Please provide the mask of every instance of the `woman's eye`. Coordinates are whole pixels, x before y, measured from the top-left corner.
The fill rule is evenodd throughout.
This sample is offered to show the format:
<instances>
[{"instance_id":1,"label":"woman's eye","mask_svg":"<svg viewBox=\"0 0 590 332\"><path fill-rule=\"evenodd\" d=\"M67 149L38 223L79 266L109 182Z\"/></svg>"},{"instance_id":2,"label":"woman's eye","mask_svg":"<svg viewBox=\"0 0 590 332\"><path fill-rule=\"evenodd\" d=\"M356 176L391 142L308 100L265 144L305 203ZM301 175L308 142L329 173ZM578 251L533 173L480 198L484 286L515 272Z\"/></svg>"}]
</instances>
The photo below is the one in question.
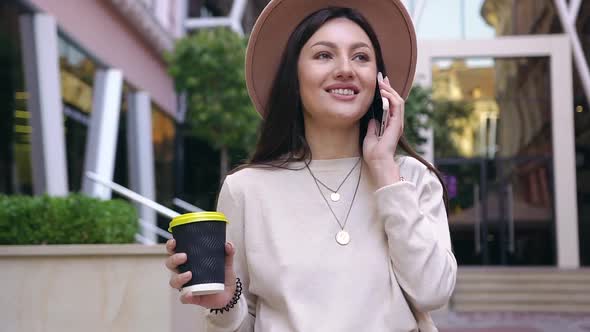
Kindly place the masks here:
<instances>
[{"instance_id":1,"label":"woman's eye","mask_svg":"<svg viewBox=\"0 0 590 332\"><path fill-rule=\"evenodd\" d=\"M368 61L369 59L369 57L365 54L358 54L354 56L354 59L358 59L362 61Z\"/></svg>"},{"instance_id":2,"label":"woman's eye","mask_svg":"<svg viewBox=\"0 0 590 332\"><path fill-rule=\"evenodd\" d=\"M353 60L357 60L357 59L363 62L366 62L370 60L370 57L367 55L363 53L359 54L357 54L353 56ZM331 59L332 57L333 56L329 53L323 52L316 54L315 58L321 60Z\"/></svg>"}]
</instances>

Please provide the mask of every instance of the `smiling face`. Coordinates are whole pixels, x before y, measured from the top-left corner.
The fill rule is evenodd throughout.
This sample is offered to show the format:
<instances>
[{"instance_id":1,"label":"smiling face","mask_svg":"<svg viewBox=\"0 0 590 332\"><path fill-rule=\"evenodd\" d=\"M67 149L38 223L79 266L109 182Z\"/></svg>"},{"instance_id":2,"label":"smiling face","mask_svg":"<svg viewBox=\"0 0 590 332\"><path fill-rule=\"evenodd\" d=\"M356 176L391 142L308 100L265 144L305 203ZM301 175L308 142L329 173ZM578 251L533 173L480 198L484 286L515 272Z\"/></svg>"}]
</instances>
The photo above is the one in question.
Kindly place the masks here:
<instances>
[{"instance_id":1,"label":"smiling face","mask_svg":"<svg viewBox=\"0 0 590 332\"><path fill-rule=\"evenodd\" d=\"M299 89L306 121L310 120L332 127L350 126L356 124L366 112L373 100L376 85L377 65L374 48L368 36L361 27L352 21L345 18L337 18L327 22L310 38L302 48L298 62Z\"/></svg>"}]
</instances>

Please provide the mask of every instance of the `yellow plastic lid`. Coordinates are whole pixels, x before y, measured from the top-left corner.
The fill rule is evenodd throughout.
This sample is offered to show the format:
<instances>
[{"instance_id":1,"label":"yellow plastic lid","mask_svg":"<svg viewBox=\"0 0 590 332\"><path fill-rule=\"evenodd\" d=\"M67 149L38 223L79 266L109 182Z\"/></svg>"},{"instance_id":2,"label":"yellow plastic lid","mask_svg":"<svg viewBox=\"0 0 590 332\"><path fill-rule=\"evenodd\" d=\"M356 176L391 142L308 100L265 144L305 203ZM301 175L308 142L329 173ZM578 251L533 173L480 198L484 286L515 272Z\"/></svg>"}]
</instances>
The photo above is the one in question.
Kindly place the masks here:
<instances>
[{"instance_id":1,"label":"yellow plastic lid","mask_svg":"<svg viewBox=\"0 0 590 332\"><path fill-rule=\"evenodd\" d=\"M171 232L173 227L195 222L212 221L222 221L228 223L229 222L224 214L219 212L208 212L198 212L183 214L173 218L169 225L168 231Z\"/></svg>"}]
</instances>

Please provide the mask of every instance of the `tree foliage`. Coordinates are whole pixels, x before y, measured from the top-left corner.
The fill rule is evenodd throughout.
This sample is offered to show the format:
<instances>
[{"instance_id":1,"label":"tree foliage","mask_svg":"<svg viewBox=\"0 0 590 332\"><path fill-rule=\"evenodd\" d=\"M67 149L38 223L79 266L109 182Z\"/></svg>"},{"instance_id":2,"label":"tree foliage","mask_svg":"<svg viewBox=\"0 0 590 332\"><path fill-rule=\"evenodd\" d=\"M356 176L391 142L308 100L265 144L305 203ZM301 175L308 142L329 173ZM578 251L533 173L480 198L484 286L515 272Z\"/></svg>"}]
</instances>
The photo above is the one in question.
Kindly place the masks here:
<instances>
[{"instance_id":1,"label":"tree foliage","mask_svg":"<svg viewBox=\"0 0 590 332\"><path fill-rule=\"evenodd\" d=\"M187 96L187 122L188 134L195 136L207 142L216 149L236 149L251 150L255 144L257 127L259 118L250 101L246 88L244 72L244 63L246 40L237 34L226 28L216 28L203 30L179 40L173 53L167 56L169 71L174 80L177 91L185 92Z\"/></svg>"}]
</instances>

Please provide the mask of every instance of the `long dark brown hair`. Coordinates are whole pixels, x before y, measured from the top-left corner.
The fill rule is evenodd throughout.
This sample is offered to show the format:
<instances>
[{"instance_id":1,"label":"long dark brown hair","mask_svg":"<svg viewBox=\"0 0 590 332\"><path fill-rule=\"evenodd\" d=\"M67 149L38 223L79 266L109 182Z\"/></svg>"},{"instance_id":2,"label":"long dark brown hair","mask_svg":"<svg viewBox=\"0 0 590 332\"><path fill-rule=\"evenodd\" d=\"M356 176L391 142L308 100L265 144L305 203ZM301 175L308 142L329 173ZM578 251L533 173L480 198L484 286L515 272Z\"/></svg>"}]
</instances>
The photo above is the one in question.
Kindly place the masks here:
<instances>
[{"instance_id":1,"label":"long dark brown hair","mask_svg":"<svg viewBox=\"0 0 590 332\"><path fill-rule=\"evenodd\" d=\"M251 159L234 171L247 167L275 167L284 168L289 162L300 161L309 162L312 158L312 153L305 138L305 132L301 98L299 91L299 83L297 65L301 50L305 44L317 30L330 20L338 18L346 18L358 24L369 37L375 50L378 71L382 72L386 77L386 70L382 55L380 44L374 30L368 22L359 12L349 8L331 7L323 9L311 14L301 22L290 36L274 80L264 119L261 123L257 145ZM443 197L445 205L448 209L447 190L439 171L411 148L403 135L398 144L406 154L417 159L438 177L443 187ZM362 147L369 120L377 114L381 114L381 100L376 92L372 104L360 121L359 144Z\"/></svg>"}]
</instances>

